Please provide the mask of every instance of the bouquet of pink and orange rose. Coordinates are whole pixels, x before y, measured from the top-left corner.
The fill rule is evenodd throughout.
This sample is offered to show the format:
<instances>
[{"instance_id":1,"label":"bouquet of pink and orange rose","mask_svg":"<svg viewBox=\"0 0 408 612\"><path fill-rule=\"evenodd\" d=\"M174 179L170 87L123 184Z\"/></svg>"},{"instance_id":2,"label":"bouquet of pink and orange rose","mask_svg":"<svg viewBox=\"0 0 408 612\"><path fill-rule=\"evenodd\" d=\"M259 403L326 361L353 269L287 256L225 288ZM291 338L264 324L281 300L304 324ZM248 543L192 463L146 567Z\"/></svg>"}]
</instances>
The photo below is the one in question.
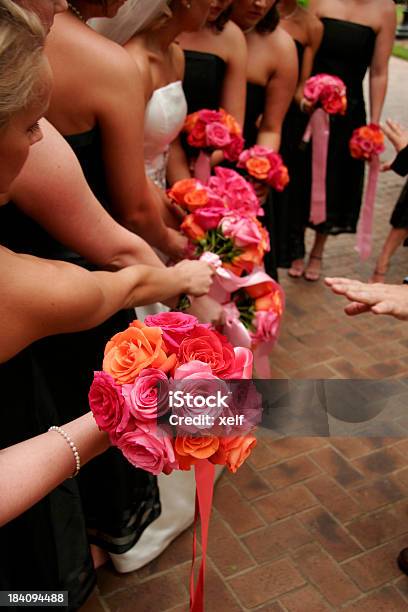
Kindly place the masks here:
<instances>
[{"instance_id":1,"label":"bouquet of pink and orange rose","mask_svg":"<svg viewBox=\"0 0 408 612\"><path fill-rule=\"evenodd\" d=\"M310 222L317 225L325 222L327 217L326 204L326 185L327 165L330 131L330 116L345 114L347 109L347 90L343 81L338 77L327 74L317 74L306 81L304 89L304 98L315 108L310 119L302 141L307 144L313 136L312 148L312 182L310 216Z\"/></svg>"},{"instance_id":2,"label":"bouquet of pink and orange rose","mask_svg":"<svg viewBox=\"0 0 408 612\"><path fill-rule=\"evenodd\" d=\"M176 469L188 469L200 459L207 459L211 462L226 465L232 472L236 471L249 455L256 441L251 432L256 420L249 417L247 427L226 431L216 427L200 429L178 428L174 431L166 422L162 426L159 420L172 411L170 403L171 391L183 389L186 384L191 395L205 395L217 389L222 381L248 379L252 376L252 353L246 348L233 348L225 337L207 325L200 324L195 317L182 313L169 312L146 317L145 322L135 321L125 330L115 335L106 345L102 372L96 372L89 394L90 406L98 426L109 434L112 444L118 447L131 464L157 475L161 473L169 474Z\"/></svg>"},{"instance_id":3,"label":"bouquet of pink and orange rose","mask_svg":"<svg viewBox=\"0 0 408 612\"><path fill-rule=\"evenodd\" d=\"M195 166L195 176L207 184L211 174L211 166L210 157L211 153L217 150L221 150L224 154L224 158L229 161L236 161L243 149L244 143L241 128L234 117L221 108L219 111L204 109L187 116L183 130L187 135L187 143L191 146L200 150Z\"/></svg>"},{"instance_id":4,"label":"bouquet of pink and orange rose","mask_svg":"<svg viewBox=\"0 0 408 612\"><path fill-rule=\"evenodd\" d=\"M219 256L223 266L238 276L251 273L255 267L262 265L265 252L270 249L268 233L256 217L263 212L259 205L259 201L252 186L235 171L216 167L215 174L209 181L208 185L204 185L196 179L188 179L177 182L169 192L169 197L189 213L182 222L181 229L191 242L191 253L198 258L206 251Z\"/></svg>"},{"instance_id":5,"label":"bouquet of pink and orange rose","mask_svg":"<svg viewBox=\"0 0 408 612\"><path fill-rule=\"evenodd\" d=\"M237 163L237 167L244 169L252 178L261 183L265 183L277 191L282 192L286 187L290 180L288 170L284 164L280 154L267 147L256 145L242 152Z\"/></svg>"}]
</instances>

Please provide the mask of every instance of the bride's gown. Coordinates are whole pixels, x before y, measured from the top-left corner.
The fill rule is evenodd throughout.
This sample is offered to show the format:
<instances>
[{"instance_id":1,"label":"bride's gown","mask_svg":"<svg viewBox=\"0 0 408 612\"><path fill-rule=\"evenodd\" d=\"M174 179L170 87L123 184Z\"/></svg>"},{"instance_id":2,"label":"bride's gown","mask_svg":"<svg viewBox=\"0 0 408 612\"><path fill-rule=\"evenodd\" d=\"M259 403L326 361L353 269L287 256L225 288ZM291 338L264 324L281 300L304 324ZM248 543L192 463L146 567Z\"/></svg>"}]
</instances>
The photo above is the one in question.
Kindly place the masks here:
<instances>
[{"instance_id":1,"label":"bride's gown","mask_svg":"<svg viewBox=\"0 0 408 612\"><path fill-rule=\"evenodd\" d=\"M117 555L113 554L111 557L117 571L122 572L133 571L145 565L162 553L173 540L193 522L195 507L195 489L194 470L189 472L175 471L170 476L160 475L158 481L162 511L160 517L147 527L134 547L124 554ZM145 140L144 149L146 173L156 185L162 189L166 189L166 169L170 144L178 135L182 128L187 112L187 106L181 81L176 81L155 91L147 106L145 116ZM142 320L146 314L165 309L160 303L137 309L138 318Z\"/></svg>"},{"instance_id":2,"label":"bride's gown","mask_svg":"<svg viewBox=\"0 0 408 612\"><path fill-rule=\"evenodd\" d=\"M182 128L187 114L187 105L181 81L176 81L154 91L146 107L144 129L144 154L146 175L162 190L166 190L166 173L170 144L176 139ZM164 304L156 303L135 309L138 319L143 321L146 316L169 310ZM166 261L166 257L160 251L156 251L161 260Z\"/></svg>"}]
</instances>

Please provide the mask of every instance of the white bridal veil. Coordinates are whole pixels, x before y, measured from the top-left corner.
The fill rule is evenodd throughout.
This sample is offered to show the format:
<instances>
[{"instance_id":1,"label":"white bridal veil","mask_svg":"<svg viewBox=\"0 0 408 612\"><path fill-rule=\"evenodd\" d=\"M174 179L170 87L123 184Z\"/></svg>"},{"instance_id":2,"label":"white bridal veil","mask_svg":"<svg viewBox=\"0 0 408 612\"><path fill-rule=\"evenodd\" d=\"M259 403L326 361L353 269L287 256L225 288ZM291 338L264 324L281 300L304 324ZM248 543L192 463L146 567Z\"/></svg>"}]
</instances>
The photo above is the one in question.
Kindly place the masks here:
<instances>
[{"instance_id":1,"label":"white bridal veil","mask_svg":"<svg viewBox=\"0 0 408 612\"><path fill-rule=\"evenodd\" d=\"M124 5L120 8L116 16L112 19L106 18L95 18L88 21L88 25L101 34L114 41L120 44L125 44L134 34L143 30L162 13L163 9L169 4L169 0L127 0Z\"/></svg>"}]
</instances>

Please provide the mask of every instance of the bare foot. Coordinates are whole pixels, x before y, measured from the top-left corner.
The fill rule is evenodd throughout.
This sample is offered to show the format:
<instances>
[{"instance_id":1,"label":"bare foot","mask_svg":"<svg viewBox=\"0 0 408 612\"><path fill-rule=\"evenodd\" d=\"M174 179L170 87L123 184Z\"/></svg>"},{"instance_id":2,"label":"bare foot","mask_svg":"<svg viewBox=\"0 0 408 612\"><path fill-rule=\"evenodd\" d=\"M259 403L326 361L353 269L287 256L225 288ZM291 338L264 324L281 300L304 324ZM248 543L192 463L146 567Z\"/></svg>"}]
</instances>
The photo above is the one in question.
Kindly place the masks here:
<instances>
[{"instance_id":1,"label":"bare foot","mask_svg":"<svg viewBox=\"0 0 408 612\"><path fill-rule=\"evenodd\" d=\"M288 276L292 278L298 278L302 277L305 268L303 259L298 259L293 261L291 266L289 270L288 271Z\"/></svg>"},{"instance_id":2,"label":"bare foot","mask_svg":"<svg viewBox=\"0 0 408 612\"><path fill-rule=\"evenodd\" d=\"M304 277L307 281L311 282L315 282L320 279L321 273L322 257L320 256L310 255L308 264L306 269L304 273Z\"/></svg>"}]
</instances>

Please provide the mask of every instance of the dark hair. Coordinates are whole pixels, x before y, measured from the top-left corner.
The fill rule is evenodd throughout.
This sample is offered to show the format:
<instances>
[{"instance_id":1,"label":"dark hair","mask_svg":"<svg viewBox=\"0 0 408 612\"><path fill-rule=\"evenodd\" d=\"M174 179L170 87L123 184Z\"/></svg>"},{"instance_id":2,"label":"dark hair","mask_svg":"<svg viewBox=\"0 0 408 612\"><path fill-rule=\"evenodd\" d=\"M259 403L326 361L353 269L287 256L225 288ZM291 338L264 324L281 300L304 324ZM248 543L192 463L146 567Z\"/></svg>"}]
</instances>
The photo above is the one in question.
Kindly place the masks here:
<instances>
[{"instance_id":1,"label":"dark hair","mask_svg":"<svg viewBox=\"0 0 408 612\"><path fill-rule=\"evenodd\" d=\"M271 33L275 30L278 25L280 20L279 13L277 7L278 2L276 2L272 8L268 12L265 16L257 25L255 29L258 33Z\"/></svg>"},{"instance_id":2,"label":"dark hair","mask_svg":"<svg viewBox=\"0 0 408 612\"><path fill-rule=\"evenodd\" d=\"M223 11L215 21L209 24L209 26L219 32L222 32L226 24L230 19L232 12L233 8L232 4L224 11Z\"/></svg>"}]
</instances>

